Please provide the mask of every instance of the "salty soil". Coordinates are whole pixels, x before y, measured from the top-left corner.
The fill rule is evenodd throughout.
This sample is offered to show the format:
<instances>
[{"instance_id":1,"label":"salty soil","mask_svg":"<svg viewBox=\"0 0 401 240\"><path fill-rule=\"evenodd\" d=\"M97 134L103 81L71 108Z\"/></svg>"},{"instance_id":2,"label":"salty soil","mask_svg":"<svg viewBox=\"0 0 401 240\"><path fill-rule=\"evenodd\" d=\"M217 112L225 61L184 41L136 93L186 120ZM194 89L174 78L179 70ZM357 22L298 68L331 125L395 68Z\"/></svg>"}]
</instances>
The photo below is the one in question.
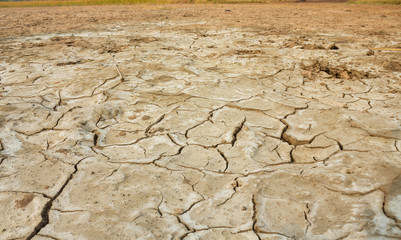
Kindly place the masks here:
<instances>
[{"instance_id":1,"label":"salty soil","mask_svg":"<svg viewBox=\"0 0 401 240\"><path fill-rule=\"evenodd\" d=\"M0 9L0 239L317 239L401 239L401 55L399 51L374 50L374 48L401 49L401 7L313 3L309 4L121 6Z\"/></svg>"}]
</instances>

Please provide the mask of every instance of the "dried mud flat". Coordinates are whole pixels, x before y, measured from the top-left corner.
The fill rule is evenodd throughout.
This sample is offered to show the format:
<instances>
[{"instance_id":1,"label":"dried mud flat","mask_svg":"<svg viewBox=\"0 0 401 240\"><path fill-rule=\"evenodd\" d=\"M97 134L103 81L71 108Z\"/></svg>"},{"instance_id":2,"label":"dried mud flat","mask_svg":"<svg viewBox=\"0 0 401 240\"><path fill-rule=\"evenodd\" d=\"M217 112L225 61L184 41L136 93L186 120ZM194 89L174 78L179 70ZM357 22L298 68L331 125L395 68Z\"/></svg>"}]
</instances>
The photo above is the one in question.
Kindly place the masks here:
<instances>
[{"instance_id":1,"label":"dried mud flat","mask_svg":"<svg viewBox=\"0 0 401 240\"><path fill-rule=\"evenodd\" d=\"M401 238L401 52L368 50L372 48L401 48L401 8L392 6L360 6L320 3L315 4L131 6L0 9L0 155L0 239L386 239Z\"/></svg>"}]
</instances>

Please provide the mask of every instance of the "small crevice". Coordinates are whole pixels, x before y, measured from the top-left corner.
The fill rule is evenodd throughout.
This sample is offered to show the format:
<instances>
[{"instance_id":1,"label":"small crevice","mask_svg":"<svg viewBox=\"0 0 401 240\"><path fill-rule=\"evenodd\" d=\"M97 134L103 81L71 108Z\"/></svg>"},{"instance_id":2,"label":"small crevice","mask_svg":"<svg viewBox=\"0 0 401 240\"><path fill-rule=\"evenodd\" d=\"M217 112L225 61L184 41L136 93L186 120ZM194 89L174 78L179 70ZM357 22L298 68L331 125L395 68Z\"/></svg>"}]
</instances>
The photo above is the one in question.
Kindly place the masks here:
<instances>
[{"instance_id":1,"label":"small crevice","mask_svg":"<svg viewBox=\"0 0 401 240\"><path fill-rule=\"evenodd\" d=\"M110 176L114 175L114 173L118 171L121 167L121 164L120 166L112 171L109 175L104 177L103 180L105 180L107 178L112 177Z\"/></svg>"},{"instance_id":2,"label":"small crevice","mask_svg":"<svg viewBox=\"0 0 401 240\"><path fill-rule=\"evenodd\" d=\"M224 105L222 106L217 108L210 111L208 116L207 119L189 128L185 131L185 137L188 138L189 131L196 128L196 127L200 126L205 123L209 121L211 121L212 118L214 114L214 112L219 110L223 108L224 107L226 106Z\"/></svg>"},{"instance_id":3,"label":"small crevice","mask_svg":"<svg viewBox=\"0 0 401 240\"><path fill-rule=\"evenodd\" d=\"M343 151L343 146L340 142L336 140L336 141L338 145L340 150Z\"/></svg>"},{"instance_id":4,"label":"small crevice","mask_svg":"<svg viewBox=\"0 0 401 240\"><path fill-rule=\"evenodd\" d=\"M185 137L188 138L189 131L207 122L208 121L210 120L208 119L206 120L205 120L187 129L185 133Z\"/></svg>"},{"instance_id":5,"label":"small crevice","mask_svg":"<svg viewBox=\"0 0 401 240\"><path fill-rule=\"evenodd\" d=\"M181 220L180 216L179 215L175 215L178 222L179 223L183 225L186 229L188 232L184 234L180 237L180 239L184 239L187 235L193 232L194 232L194 228L193 230L188 224Z\"/></svg>"},{"instance_id":6,"label":"small crevice","mask_svg":"<svg viewBox=\"0 0 401 240\"><path fill-rule=\"evenodd\" d=\"M100 135L99 131L96 130L92 132L94 133L93 140L93 145L96 147L98 144L99 137Z\"/></svg>"},{"instance_id":7,"label":"small crevice","mask_svg":"<svg viewBox=\"0 0 401 240\"><path fill-rule=\"evenodd\" d=\"M160 217L163 217L163 214L161 210L160 211L160 207L164 199L163 193L161 196L161 199L157 207L157 212L159 213Z\"/></svg>"},{"instance_id":8,"label":"small crevice","mask_svg":"<svg viewBox=\"0 0 401 240\"><path fill-rule=\"evenodd\" d=\"M272 234L279 235L286 238L287 239L292 240L296 240L295 238L281 233L279 232L271 232L259 230L259 233L268 234Z\"/></svg>"},{"instance_id":9,"label":"small crevice","mask_svg":"<svg viewBox=\"0 0 401 240\"><path fill-rule=\"evenodd\" d=\"M58 100L57 104L53 107L53 111L57 111L57 107L61 106L63 102L62 101L61 94L61 90L60 90L57 92L58 96Z\"/></svg>"},{"instance_id":10,"label":"small crevice","mask_svg":"<svg viewBox=\"0 0 401 240\"><path fill-rule=\"evenodd\" d=\"M293 152L295 149L296 148L292 148L289 153L290 159L290 163L294 163L295 161L294 162Z\"/></svg>"},{"instance_id":11,"label":"small crevice","mask_svg":"<svg viewBox=\"0 0 401 240\"><path fill-rule=\"evenodd\" d=\"M177 141L174 140L174 139L169 132L168 134L167 132L167 137L176 145L182 147L186 146L184 145L179 144Z\"/></svg>"},{"instance_id":12,"label":"small crevice","mask_svg":"<svg viewBox=\"0 0 401 240\"><path fill-rule=\"evenodd\" d=\"M219 171L207 169L200 169L193 167L188 166L180 164L177 164L177 166L179 166L183 168L190 169L197 171L201 173L205 174L205 172L209 172L217 174L223 174L236 175L240 174L242 175L241 173L227 172L222 172L220 169ZM181 170L172 170L172 169L169 171L183 171ZM168 168L166 167L165 167L166 169Z\"/></svg>"},{"instance_id":13,"label":"small crevice","mask_svg":"<svg viewBox=\"0 0 401 240\"><path fill-rule=\"evenodd\" d=\"M54 130L54 127L55 129L58 125L61 119L68 113L74 111L72 110L83 108L79 106L77 106L72 108L71 108L67 111L62 114L57 120L54 126L49 129L46 129L46 128L40 131L40 132L46 130Z\"/></svg>"},{"instance_id":14,"label":"small crevice","mask_svg":"<svg viewBox=\"0 0 401 240\"><path fill-rule=\"evenodd\" d=\"M98 93L95 94L96 91L103 86L110 80L116 79L118 76L119 75L109 78L105 79L102 83L97 86L93 88L90 96L91 97L97 94L100 94Z\"/></svg>"},{"instance_id":15,"label":"small crevice","mask_svg":"<svg viewBox=\"0 0 401 240\"><path fill-rule=\"evenodd\" d=\"M189 234L193 233L193 231L190 231L183 234L183 235L179 237L180 240L184 240Z\"/></svg>"},{"instance_id":16,"label":"small crevice","mask_svg":"<svg viewBox=\"0 0 401 240\"><path fill-rule=\"evenodd\" d=\"M48 235L42 234L38 234L36 235L48 238L55 240L61 240L61 239Z\"/></svg>"},{"instance_id":17,"label":"small crevice","mask_svg":"<svg viewBox=\"0 0 401 240\"><path fill-rule=\"evenodd\" d=\"M401 151L397 145L397 140L395 140L394 143L395 149L399 152L401 152Z\"/></svg>"},{"instance_id":18,"label":"small crevice","mask_svg":"<svg viewBox=\"0 0 401 240\"><path fill-rule=\"evenodd\" d=\"M307 202L306 207L308 211L306 213L304 210L304 216L305 220L308 222L308 225L306 226L304 238L305 240L310 226L312 226L312 224L308 218L308 214L312 211L311 210L309 207L309 202L308 204Z\"/></svg>"},{"instance_id":19,"label":"small crevice","mask_svg":"<svg viewBox=\"0 0 401 240\"><path fill-rule=\"evenodd\" d=\"M227 199L220 203L215 206L219 206L218 207L223 205L231 199L232 199L232 198L237 192L237 188L240 186L238 180L239 177L238 177L234 179L235 183L233 187L233 191L234 191Z\"/></svg>"},{"instance_id":20,"label":"small crevice","mask_svg":"<svg viewBox=\"0 0 401 240\"><path fill-rule=\"evenodd\" d=\"M127 162L125 163L133 164L144 165L148 165L153 164L155 167L162 168L168 171L173 172L180 172L180 170L168 168L168 167L161 165L157 163L157 158L155 161L148 163L139 163L131 162Z\"/></svg>"},{"instance_id":21,"label":"small crevice","mask_svg":"<svg viewBox=\"0 0 401 240\"><path fill-rule=\"evenodd\" d=\"M84 160L88 158L84 158L80 160L74 165L74 170L67 179L63 185L60 189L45 205L41 213L42 220L41 221L35 228L33 232L27 237L27 240L29 240L36 236L49 222L49 213L51 209L52 205L54 201L63 191L75 174L78 170L78 165Z\"/></svg>"},{"instance_id":22,"label":"small crevice","mask_svg":"<svg viewBox=\"0 0 401 240\"><path fill-rule=\"evenodd\" d=\"M216 229L232 229L235 227L225 226L211 226L209 227L197 229L192 229L191 231L187 232L180 237L179 239L182 240L186 238L189 234L192 234L198 232L211 230Z\"/></svg>"},{"instance_id":23,"label":"small crevice","mask_svg":"<svg viewBox=\"0 0 401 240\"><path fill-rule=\"evenodd\" d=\"M282 131L280 136L280 140L283 142L285 142L289 144L290 145L292 145L292 143L285 138L285 134L289 127L287 123L286 124L285 120L281 119L280 120L285 126Z\"/></svg>"},{"instance_id":24,"label":"small crevice","mask_svg":"<svg viewBox=\"0 0 401 240\"><path fill-rule=\"evenodd\" d=\"M377 188L367 191L363 192L346 192L339 190L333 189L323 184L323 187L328 190L330 191L339 193L343 195L352 196L363 196L369 194L378 190L380 190L381 189Z\"/></svg>"},{"instance_id":25,"label":"small crevice","mask_svg":"<svg viewBox=\"0 0 401 240\"><path fill-rule=\"evenodd\" d=\"M178 215L182 215L188 212L197 204L203 201L205 201L205 198L201 195L199 195L203 198L191 204L189 208L185 210L181 213Z\"/></svg>"},{"instance_id":26,"label":"small crevice","mask_svg":"<svg viewBox=\"0 0 401 240\"><path fill-rule=\"evenodd\" d=\"M365 110L367 111L373 108L371 104L371 103L370 99L367 103L369 105L369 109Z\"/></svg>"},{"instance_id":27,"label":"small crevice","mask_svg":"<svg viewBox=\"0 0 401 240\"><path fill-rule=\"evenodd\" d=\"M196 185L204 178L206 174L203 175L202 178L199 179L196 183L192 184L191 184L189 179L187 178L186 177L183 172L182 174L181 172L181 174L184 179L184 181L183 182L191 186L193 192L195 192L201 196L203 198L204 198L200 193L195 190L195 185Z\"/></svg>"},{"instance_id":28,"label":"small crevice","mask_svg":"<svg viewBox=\"0 0 401 240\"><path fill-rule=\"evenodd\" d=\"M29 191L14 191L11 190L7 191L0 191L0 193L20 193L33 194L37 194L43 196L44 198L51 199L51 197L46 194L38 192L32 191L33 192ZM11 176L10 174L9 176ZM6 177L8 177L7 175Z\"/></svg>"},{"instance_id":29,"label":"small crevice","mask_svg":"<svg viewBox=\"0 0 401 240\"><path fill-rule=\"evenodd\" d=\"M246 117L244 117L243 121L235 128L233 134L233 138L231 142L231 145L234 146L237 140L237 136L238 134L243 128L246 121Z\"/></svg>"},{"instance_id":30,"label":"small crevice","mask_svg":"<svg viewBox=\"0 0 401 240\"><path fill-rule=\"evenodd\" d=\"M229 162L224 153L218 149L216 148L219 153L224 160L226 164L225 167L226 168L222 171L225 172L227 171L225 170L227 170L229 166Z\"/></svg>"},{"instance_id":31,"label":"small crevice","mask_svg":"<svg viewBox=\"0 0 401 240\"><path fill-rule=\"evenodd\" d=\"M252 195L252 199L253 211L252 219L253 223L252 226L252 230L255 234L259 240L261 240L261 238L259 234L259 230L257 226L256 227L257 221L257 208L256 204L255 195Z\"/></svg>"},{"instance_id":32,"label":"small crevice","mask_svg":"<svg viewBox=\"0 0 401 240\"><path fill-rule=\"evenodd\" d=\"M70 213L81 212L85 212L88 210L65 210L54 208L50 209L53 211L57 211L63 213Z\"/></svg>"},{"instance_id":33,"label":"small crevice","mask_svg":"<svg viewBox=\"0 0 401 240\"><path fill-rule=\"evenodd\" d=\"M13 131L17 133L28 137L33 136L42 132L53 130L54 131L60 130L58 131L65 130L71 130L69 129L55 129L58 125L60 120L68 113L76 109L83 108L79 106L78 106L70 109L65 112L58 118L53 126L49 128L46 127L39 130L35 132L31 133L26 133L12 129Z\"/></svg>"},{"instance_id":34,"label":"small crevice","mask_svg":"<svg viewBox=\"0 0 401 240\"><path fill-rule=\"evenodd\" d=\"M195 229L195 232L203 231L207 231L213 229L231 229L235 227L225 226L212 226L210 227L203 228L197 229Z\"/></svg>"},{"instance_id":35,"label":"small crevice","mask_svg":"<svg viewBox=\"0 0 401 240\"><path fill-rule=\"evenodd\" d=\"M394 221L396 227L401 230L401 226L400 228L399 223L395 217L390 215L390 214L386 212L385 208L386 198L386 193L384 191L380 190L381 191L382 191L384 196L383 198L382 211L385 216L390 219Z\"/></svg>"},{"instance_id":36,"label":"small crevice","mask_svg":"<svg viewBox=\"0 0 401 240\"><path fill-rule=\"evenodd\" d=\"M148 126L145 130L145 134L148 136L149 136L149 132L153 126L154 126L159 123L164 119L165 115L166 114L162 114L157 120Z\"/></svg>"},{"instance_id":37,"label":"small crevice","mask_svg":"<svg viewBox=\"0 0 401 240\"><path fill-rule=\"evenodd\" d=\"M120 71L119 66L116 64L115 66L118 73L120 77L120 80L123 81L124 81L124 78L121 72Z\"/></svg>"},{"instance_id":38,"label":"small crevice","mask_svg":"<svg viewBox=\"0 0 401 240\"><path fill-rule=\"evenodd\" d=\"M294 108L294 110L293 112L286 115L281 119L279 119L281 123L283 123L285 126L282 131L280 136L280 140L294 146L299 145L308 144L312 142L314 138L308 141L295 141L300 143L293 143L288 137L286 134L289 128L289 124L286 121L286 119L290 116L294 115L298 112L296 111L308 109L309 107L308 103L306 103L306 107L304 107Z\"/></svg>"}]
</instances>

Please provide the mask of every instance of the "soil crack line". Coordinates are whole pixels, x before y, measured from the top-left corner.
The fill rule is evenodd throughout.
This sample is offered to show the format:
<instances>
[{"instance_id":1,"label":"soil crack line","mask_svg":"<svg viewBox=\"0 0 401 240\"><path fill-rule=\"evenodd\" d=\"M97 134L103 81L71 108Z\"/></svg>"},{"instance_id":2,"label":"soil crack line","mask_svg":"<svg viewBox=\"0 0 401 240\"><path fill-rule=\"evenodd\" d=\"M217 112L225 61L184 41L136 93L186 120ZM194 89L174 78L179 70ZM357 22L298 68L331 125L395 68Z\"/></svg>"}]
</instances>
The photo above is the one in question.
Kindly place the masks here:
<instances>
[{"instance_id":1,"label":"soil crack line","mask_svg":"<svg viewBox=\"0 0 401 240\"><path fill-rule=\"evenodd\" d=\"M235 128L233 134L233 138L231 142L231 145L234 146L237 140L237 136L238 134L243 128L246 121L246 117L245 116L243 120L240 124L240 125Z\"/></svg>"},{"instance_id":2,"label":"soil crack line","mask_svg":"<svg viewBox=\"0 0 401 240\"><path fill-rule=\"evenodd\" d=\"M164 119L165 115L166 114L162 114L156 121L148 126L145 131L145 133L148 137L150 129L155 125L159 123Z\"/></svg>"},{"instance_id":3,"label":"soil crack line","mask_svg":"<svg viewBox=\"0 0 401 240\"><path fill-rule=\"evenodd\" d=\"M74 166L75 170L70 175L58 192L46 203L43 209L41 214L42 218L42 221L36 226L34 230L27 238L27 240L29 240L36 236L49 222L49 213L51 209L53 203L62 192L69 182L74 176L76 172L77 174L78 169L78 165L84 160L88 158L89 157L87 157L78 161Z\"/></svg>"},{"instance_id":4,"label":"soil crack line","mask_svg":"<svg viewBox=\"0 0 401 240\"><path fill-rule=\"evenodd\" d=\"M224 160L226 164L225 167L226 168L222 171L225 172L227 171L225 170L227 170L229 166L229 162L227 158L223 152L216 148L216 149Z\"/></svg>"},{"instance_id":5,"label":"soil crack line","mask_svg":"<svg viewBox=\"0 0 401 240\"><path fill-rule=\"evenodd\" d=\"M253 223L252 226L252 230L255 234L259 240L261 240L261 237L259 235L259 231L256 225L257 223L257 209L256 204L255 195L252 195L252 199L251 199L253 207L253 214L252 219Z\"/></svg>"}]
</instances>

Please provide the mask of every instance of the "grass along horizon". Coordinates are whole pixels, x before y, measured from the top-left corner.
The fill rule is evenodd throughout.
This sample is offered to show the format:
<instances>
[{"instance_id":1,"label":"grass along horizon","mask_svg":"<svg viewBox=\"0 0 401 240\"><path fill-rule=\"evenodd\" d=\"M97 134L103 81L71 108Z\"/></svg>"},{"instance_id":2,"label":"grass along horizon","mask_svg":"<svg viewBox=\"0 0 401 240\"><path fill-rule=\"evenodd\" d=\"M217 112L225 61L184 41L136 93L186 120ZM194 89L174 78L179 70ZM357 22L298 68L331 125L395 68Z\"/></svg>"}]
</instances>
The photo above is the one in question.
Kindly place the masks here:
<instances>
[{"instance_id":1,"label":"grass along horizon","mask_svg":"<svg viewBox=\"0 0 401 240\"><path fill-rule=\"evenodd\" d=\"M37 7L44 6L42 7L51 6L74 6L97 5L123 5L146 4L209 4L238 3L267 3L280 2L284 2L287 0L42 0L36 1L38 0L28 1L0 1L0 7Z\"/></svg>"},{"instance_id":2,"label":"grass along horizon","mask_svg":"<svg viewBox=\"0 0 401 240\"><path fill-rule=\"evenodd\" d=\"M0 1L0 7L39 7L62 6L69 6L104 5L123 5L146 4L224 4L257 3L266 3L289 2L295 2L297 1L279 0L53 0L35 0L33 1ZM401 5L401 0L348 0L347 3L358 4L384 4ZM316 1L305 1L308 2L318 2Z\"/></svg>"}]
</instances>

